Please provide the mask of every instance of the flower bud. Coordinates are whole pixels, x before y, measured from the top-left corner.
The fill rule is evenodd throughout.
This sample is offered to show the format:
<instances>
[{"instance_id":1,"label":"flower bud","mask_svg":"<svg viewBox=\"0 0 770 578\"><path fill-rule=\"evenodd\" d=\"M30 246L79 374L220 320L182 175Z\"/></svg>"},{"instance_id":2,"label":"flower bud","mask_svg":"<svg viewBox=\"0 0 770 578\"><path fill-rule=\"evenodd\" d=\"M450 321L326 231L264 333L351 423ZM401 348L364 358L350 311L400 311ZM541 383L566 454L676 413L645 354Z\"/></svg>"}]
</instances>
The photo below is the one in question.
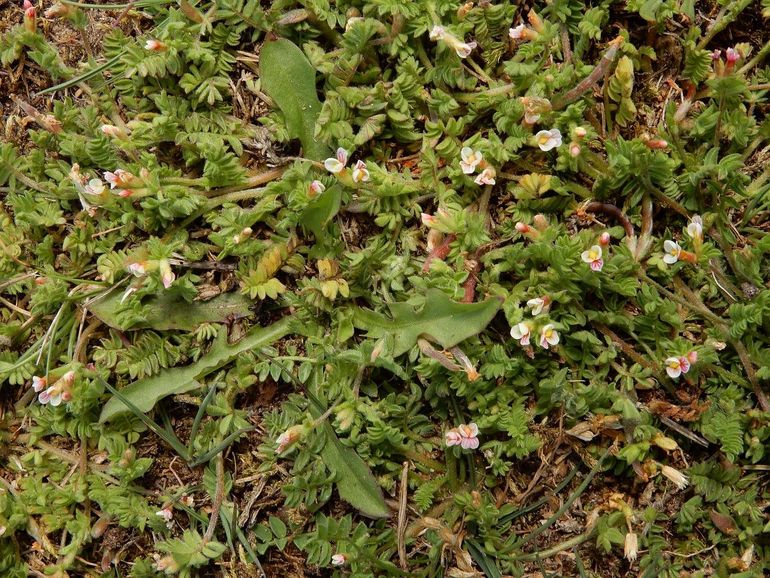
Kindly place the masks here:
<instances>
[{"instance_id":1,"label":"flower bud","mask_svg":"<svg viewBox=\"0 0 770 578\"><path fill-rule=\"evenodd\" d=\"M657 138L653 138L645 141L645 145L652 150L662 150L667 148L668 144L666 140Z\"/></svg>"},{"instance_id":2,"label":"flower bud","mask_svg":"<svg viewBox=\"0 0 770 578\"><path fill-rule=\"evenodd\" d=\"M624 546L624 554L625 558L631 562L635 561L637 557L638 551L638 538L636 533L632 532L628 532L625 537Z\"/></svg>"},{"instance_id":3,"label":"flower bud","mask_svg":"<svg viewBox=\"0 0 770 578\"><path fill-rule=\"evenodd\" d=\"M668 451L672 451L678 448L676 441L668 437L661 434L656 434L653 439L653 443L662 449Z\"/></svg>"},{"instance_id":4,"label":"flower bud","mask_svg":"<svg viewBox=\"0 0 770 578\"><path fill-rule=\"evenodd\" d=\"M579 126L574 129L574 134L576 138L580 139L584 138L587 134L587 132L585 128L581 126Z\"/></svg>"},{"instance_id":5,"label":"flower bud","mask_svg":"<svg viewBox=\"0 0 770 578\"><path fill-rule=\"evenodd\" d=\"M159 268L161 281L166 289L170 288L170 287L175 279L175 275L172 270L169 262L166 258L159 261Z\"/></svg>"},{"instance_id":6,"label":"flower bud","mask_svg":"<svg viewBox=\"0 0 770 578\"><path fill-rule=\"evenodd\" d=\"M538 214L533 217L533 222L536 228L540 231L544 231L548 228L549 224L546 218L543 214Z\"/></svg>"},{"instance_id":7,"label":"flower bud","mask_svg":"<svg viewBox=\"0 0 770 578\"><path fill-rule=\"evenodd\" d=\"M64 18L69 16L73 13L75 9L71 6L64 4L60 2L56 2L43 13L46 18Z\"/></svg>"},{"instance_id":8,"label":"flower bud","mask_svg":"<svg viewBox=\"0 0 770 578\"><path fill-rule=\"evenodd\" d=\"M542 20L535 12L531 9L527 16L528 21L534 30L540 33L544 31L544 25Z\"/></svg>"},{"instance_id":9,"label":"flower bud","mask_svg":"<svg viewBox=\"0 0 770 578\"><path fill-rule=\"evenodd\" d=\"M340 566L344 565L347 561L347 556L344 554L337 553L332 556L331 561L332 565L336 566Z\"/></svg>"},{"instance_id":10,"label":"flower bud","mask_svg":"<svg viewBox=\"0 0 770 578\"><path fill-rule=\"evenodd\" d=\"M602 232L599 238L599 244L603 247L608 247L611 241L611 238L609 233L605 231L606 232Z\"/></svg>"},{"instance_id":11,"label":"flower bud","mask_svg":"<svg viewBox=\"0 0 770 578\"><path fill-rule=\"evenodd\" d=\"M442 244L444 240L444 235L442 232L435 229L429 229L427 236L427 246L428 252L431 252Z\"/></svg>"},{"instance_id":12,"label":"flower bud","mask_svg":"<svg viewBox=\"0 0 770 578\"><path fill-rule=\"evenodd\" d=\"M687 354L687 358L688 360L691 364L695 364L698 360L698 355L697 351L693 350Z\"/></svg>"},{"instance_id":13,"label":"flower bud","mask_svg":"<svg viewBox=\"0 0 770 578\"><path fill-rule=\"evenodd\" d=\"M105 124L100 127L101 132L105 135L109 137L118 139L122 140L127 138L128 134L126 130L117 126L109 124Z\"/></svg>"},{"instance_id":14,"label":"flower bud","mask_svg":"<svg viewBox=\"0 0 770 578\"><path fill-rule=\"evenodd\" d=\"M24 12L24 27L26 31L32 33L36 32L36 10L33 4L28 0L24 0L23 6Z\"/></svg>"},{"instance_id":15,"label":"flower bud","mask_svg":"<svg viewBox=\"0 0 770 578\"><path fill-rule=\"evenodd\" d=\"M532 230L531 229L528 225L522 222L518 222L515 226L516 229L519 233L524 234L528 233Z\"/></svg>"},{"instance_id":16,"label":"flower bud","mask_svg":"<svg viewBox=\"0 0 770 578\"><path fill-rule=\"evenodd\" d=\"M146 50L154 52L162 52L168 49L167 45L161 41L156 39L148 39L145 44L144 47Z\"/></svg>"},{"instance_id":17,"label":"flower bud","mask_svg":"<svg viewBox=\"0 0 770 578\"><path fill-rule=\"evenodd\" d=\"M569 150L569 154L574 158L579 156L581 152L581 146L577 143L574 142L570 144Z\"/></svg>"},{"instance_id":18,"label":"flower bud","mask_svg":"<svg viewBox=\"0 0 770 578\"><path fill-rule=\"evenodd\" d=\"M277 445L276 450L276 454L281 454L303 438L307 430L307 427L303 425L296 425L289 428L278 437L276 441Z\"/></svg>"}]
</instances>

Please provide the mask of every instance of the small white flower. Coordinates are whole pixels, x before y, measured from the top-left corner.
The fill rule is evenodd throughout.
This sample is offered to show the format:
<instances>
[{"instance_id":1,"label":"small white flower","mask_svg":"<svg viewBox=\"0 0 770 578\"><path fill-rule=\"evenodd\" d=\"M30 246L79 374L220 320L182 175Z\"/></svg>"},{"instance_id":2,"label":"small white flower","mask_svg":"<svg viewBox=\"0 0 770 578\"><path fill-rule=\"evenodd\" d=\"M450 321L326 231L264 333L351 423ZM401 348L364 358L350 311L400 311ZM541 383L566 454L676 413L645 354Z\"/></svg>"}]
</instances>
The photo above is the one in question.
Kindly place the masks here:
<instances>
[{"instance_id":1,"label":"small white flower","mask_svg":"<svg viewBox=\"0 0 770 578\"><path fill-rule=\"evenodd\" d=\"M562 136L559 129L555 128L548 130L542 130L536 133L535 137L537 145L542 151L549 151L562 145Z\"/></svg>"},{"instance_id":2,"label":"small white flower","mask_svg":"<svg viewBox=\"0 0 770 578\"><path fill-rule=\"evenodd\" d=\"M166 50L166 45L162 41L155 39L148 39L145 43L144 48L149 51L158 52Z\"/></svg>"},{"instance_id":3,"label":"small white flower","mask_svg":"<svg viewBox=\"0 0 770 578\"><path fill-rule=\"evenodd\" d=\"M444 27L439 25L434 25L429 34L429 38L434 41L440 40L445 37L446 31Z\"/></svg>"},{"instance_id":4,"label":"small white flower","mask_svg":"<svg viewBox=\"0 0 770 578\"><path fill-rule=\"evenodd\" d=\"M559 334L555 329L553 324L548 324L543 327L541 331L540 342L540 346L545 349L549 349L550 346L554 346L558 344L560 340Z\"/></svg>"},{"instance_id":5,"label":"small white flower","mask_svg":"<svg viewBox=\"0 0 770 578\"><path fill-rule=\"evenodd\" d=\"M95 178L88 181L88 182L84 187L83 192L90 195L94 196L98 196L102 195L105 191L105 184L99 179Z\"/></svg>"},{"instance_id":6,"label":"small white flower","mask_svg":"<svg viewBox=\"0 0 770 578\"><path fill-rule=\"evenodd\" d=\"M364 182L368 181L370 177L369 171L367 170L365 161L358 160L352 171L352 177L353 181L357 183Z\"/></svg>"},{"instance_id":7,"label":"small white flower","mask_svg":"<svg viewBox=\"0 0 770 578\"><path fill-rule=\"evenodd\" d=\"M461 159L460 163L463 173L468 174L475 172L476 168L483 160L483 154L479 151L475 151L470 147L465 146L461 150Z\"/></svg>"},{"instance_id":8,"label":"small white flower","mask_svg":"<svg viewBox=\"0 0 770 578\"><path fill-rule=\"evenodd\" d=\"M172 284L175 279L175 275L171 269L169 261L166 259L162 259L159 264L160 277L163 285L166 289L170 288Z\"/></svg>"},{"instance_id":9,"label":"small white flower","mask_svg":"<svg viewBox=\"0 0 770 578\"><path fill-rule=\"evenodd\" d=\"M495 178L496 174L495 170L491 167L486 167L473 181L478 185L494 185L496 182Z\"/></svg>"},{"instance_id":10,"label":"small white flower","mask_svg":"<svg viewBox=\"0 0 770 578\"><path fill-rule=\"evenodd\" d=\"M681 356L683 357L670 357L665 360L666 372L673 379L677 379L682 374L686 374L690 368L690 362L687 357Z\"/></svg>"},{"instance_id":11,"label":"small white flower","mask_svg":"<svg viewBox=\"0 0 770 578\"><path fill-rule=\"evenodd\" d=\"M675 484L679 490L684 490L689 484L689 479L685 474L678 470L674 468L664 464L661 468L661 473L667 478Z\"/></svg>"},{"instance_id":12,"label":"small white flower","mask_svg":"<svg viewBox=\"0 0 770 578\"><path fill-rule=\"evenodd\" d=\"M691 220L691 222L687 225L686 230L688 234L692 239L700 241L703 239L703 225L701 217L698 215L694 215Z\"/></svg>"},{"instance_id":13,"label":"small white flower","mask_svg":"<svg viewBox=\"0 0 770 578\"><path fill-rule=\"evenodd\" d=\"M664 243L664 249L665 253L663 257L663 261L668 264L674 264L679 260L682 250L679 244L672 240L666 240Z\"/></svg>"},{"instance_id":14,"label":"small white flower","mask_svg":"<svg viewBox=\"0 0 770 578\"><path fill-rule=\"evenodd\" d=\"M454 49L457 55L461 58L467 58L473 50L477 47L477 43L474 41L467 43L459 41L454 42L449 42L450 46Z\"/></svg>"},{"instance_id":15,"label":"small white flower","mask_svg":"<svg viewBox=\"0 0 770 578\"><path fill-rule=\"evenodd\" d=\"M525 346L530 345L530 328L528 324L524 322L521 322L516 325L512 327L510 333L512 338L519 340L520 345Z\"/></svg>"},{"instance_id":16,"label":"small white flower","mask_svg":"<svg viewBox=\"0 0 770 578\"><path fill-rule=\"evenodd\" d=\"M160 510L155 513L155 515L161 518L165 521L167 528L172 529L173 525L173 512L171 506L165 506Z\"/></svg>"},{"instance_id":17,"label":"small white flower","mask_svg":"<svg viewBox=\"0 0 770 578\"><path fill-rule=\"evenodd\" d=\"M122 139L128 136L126 129L121 128L114 125L106 124L100 126L101 132L108 137Z\"/></svg>"},{"instance_id":18,"label":"small white flower","mask_svg":"<svg viewBox=\"0 0 770 578\"><path fill-rule=\"evenodd\" d=\"M520 41L526 39L527 33L526 35L527 28L524 23L509 29L509 37L514 40Z\"/></svg>"},{"instance_id":19,"label":"small white flower","mask_svg":"<svg viewBox=\"0 0 770 578\"><path fill-rule=\"evenodd\" d=\"M602 248L598 245L593 245L589 250L585 251L581 254L581 258L584 262L588 263L593 271L601 271L603 266L602 253Z\"/></svg>"},{"instance_id":20,"label":"small white flower","mask_svg":"<svg viewBox=\"0 0 770 578\"><path fill-rule=\"evenodd\" d=\"M527 306L532 308L531 312L533 316L539 315L543 310L547 302L542 298L538 297L527 301Z\"/></svg>"},{"instance_id":21,"label":"small white flower","mask_svg":"<svg viewBox=\"0 0 770 578\"><path fill-rule=\"evenodd\" d=\"M341 147L336 150L336 157L328 158L323 162L325 167L331 174L338 174L344 169L347 164L348 158L348 152L343 148Z\"/></svg>"},{"instance_id":22,"label":"small white flower","mask_svg":"<svg viewBox=\"0 0 770 578\"><path fill-rule=\"evenodd\" d=\"M331 561L332 565L336 566L340 566L344 565L347 561L347 557L343 554L334 554L331 559Z\"/></svg>"}]
</instances>

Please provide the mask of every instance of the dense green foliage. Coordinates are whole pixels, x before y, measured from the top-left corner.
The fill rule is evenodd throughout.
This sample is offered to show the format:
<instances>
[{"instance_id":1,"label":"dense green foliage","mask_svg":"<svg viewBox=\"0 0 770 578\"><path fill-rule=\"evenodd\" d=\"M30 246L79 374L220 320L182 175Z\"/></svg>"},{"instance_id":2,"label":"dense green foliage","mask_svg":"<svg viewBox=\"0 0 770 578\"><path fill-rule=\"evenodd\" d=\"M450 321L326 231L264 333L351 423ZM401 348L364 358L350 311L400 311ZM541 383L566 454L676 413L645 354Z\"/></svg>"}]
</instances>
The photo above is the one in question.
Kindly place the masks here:
<instances>
[{"instance_id":1,"label":"dense green foliage","mask_svg":"<svg viewBox=\"0 0 770 578\"><path fill-rule=\"evenodd\" d=\"M696 8L695 2L554 0L524 11L514 2L423 0L282 0L261 4L255 0L140 0L132 7L112 7L131 22L150 15L140 37L117 26L104 37L102 55L80 68L65 62L30 7L0 39L0 64L42 69L51 78L52 110L14 100L29 124L27 142L0 142L0 380L4 399L16 403L1 432L10 443L0 465L0 576L198 576L222 561L256 570L265 559L301 559L309 575L370 576L521 576L539 569L571 576L762 576L770 571L766 483L770 369L770 65L770 37L762 31L733 46L724 32L768 4L742 2ZM88 28L92 10L67 3L48 15L60 26ZM189 466L190 478L152 486L170 456ZM253 506L243 485L275 488L270 506ZM106 528L119 531L126 552L99 546ZM269 411L255 411L255 396L267 395ZM547 499L530 497L539 479Z\"/></svg>"}]
</instances>

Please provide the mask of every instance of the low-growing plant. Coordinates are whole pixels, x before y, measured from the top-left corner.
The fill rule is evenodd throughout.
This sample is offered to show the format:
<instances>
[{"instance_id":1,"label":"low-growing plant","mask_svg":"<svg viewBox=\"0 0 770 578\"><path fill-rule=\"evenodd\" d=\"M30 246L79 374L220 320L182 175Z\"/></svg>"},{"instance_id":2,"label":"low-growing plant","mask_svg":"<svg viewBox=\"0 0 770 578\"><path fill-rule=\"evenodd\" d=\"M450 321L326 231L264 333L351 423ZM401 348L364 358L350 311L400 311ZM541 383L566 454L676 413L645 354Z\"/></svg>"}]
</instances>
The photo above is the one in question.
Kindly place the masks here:
<instances>
[{"instance_id":1,"label":"low-growing plant","mask_svg":"<svg viewBox=\"0 0 770 578\"><path fill-rule=\"evenodd\" d=\"M253 0L141 0L127 4L90 4L61 0L44 11L27 1L17 9L0 41L0 59L11 87L0 154L0 379L5 404L0 502L0 572L4 576L205 576L217 566L231 575L440 576L761 576L769 571L765 450L770 434L769 152L770 37L752 18L767 18L767 2L703 3L663 1L511 3L422 0L259 1ZM52 32L66 30L88 42L81 65ZM21 92L17 75L34 77L41 93Z\"/></svg>"}]
</instances>

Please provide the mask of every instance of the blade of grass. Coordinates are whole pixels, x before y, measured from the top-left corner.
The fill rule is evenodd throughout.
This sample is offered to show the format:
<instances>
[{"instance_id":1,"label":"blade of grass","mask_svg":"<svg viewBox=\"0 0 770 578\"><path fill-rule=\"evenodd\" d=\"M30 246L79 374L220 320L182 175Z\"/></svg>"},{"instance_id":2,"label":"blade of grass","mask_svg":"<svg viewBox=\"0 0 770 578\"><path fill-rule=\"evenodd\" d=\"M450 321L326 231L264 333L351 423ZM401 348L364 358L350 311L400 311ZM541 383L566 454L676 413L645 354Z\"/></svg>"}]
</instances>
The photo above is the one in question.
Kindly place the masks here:
<instances>
[{"instance_id":1,"label":"blade of grass","mask_svg":"<svg viewBox=\"0 0 770 578\"><path fill-rule=\"evenodd\" d=\"M138 408L127 398L111 385L101 378L97 378L100 383L124 404L128 407L130 411L157 435L173 448L185 461L189 463L191 458L187 451L187 449L175 435L168 432L145 414Z\"/></svg>"},{"instance_id":2,"label":"blade of grass","mask_svg":"<svg viewBox=\"0 0 770 578\"><path fill-rule=\"evenodd\" d=\"M194 440L197 435L202 418L208 405L213 398L213 396L217 389L217 385L213 383L208 392L202 401L199 407L191 427L190 435L188 443L188 451L192 456L193 444Z\"/></svg>"}]
</instances>

